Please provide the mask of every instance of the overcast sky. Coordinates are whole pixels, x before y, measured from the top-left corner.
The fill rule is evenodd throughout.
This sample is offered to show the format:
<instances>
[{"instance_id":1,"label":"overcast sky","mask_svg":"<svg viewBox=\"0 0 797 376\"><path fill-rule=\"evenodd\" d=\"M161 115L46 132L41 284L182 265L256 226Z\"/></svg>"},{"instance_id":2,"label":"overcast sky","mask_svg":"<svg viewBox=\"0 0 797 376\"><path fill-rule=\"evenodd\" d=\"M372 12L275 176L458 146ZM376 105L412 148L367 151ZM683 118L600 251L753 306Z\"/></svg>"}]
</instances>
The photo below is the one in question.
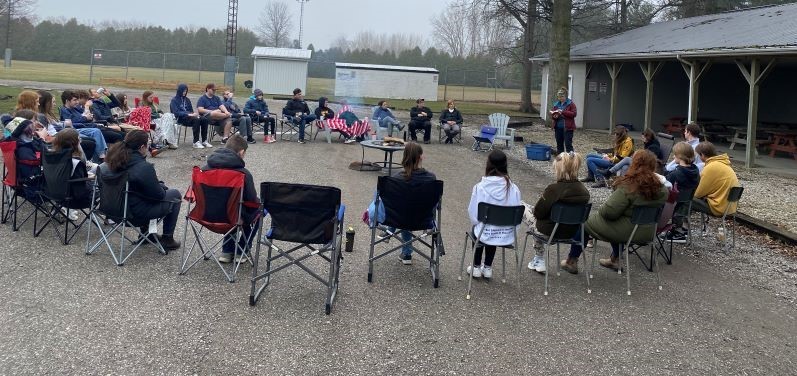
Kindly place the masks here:
<instances>
[{"instance_id":1,"label":"overcast sky","mask_svg":"<svg viewBox=\"0 0 797 376\"><path fill-rule=\"evenodd\" d=\"M352 36L359 31L368 30L378 33L416 33L421 35L430 43L432 30L430 17L441 12L451 0L309 0L305 5L303 48L312 43L317 48L325 50L338 35ZM137 0L125 1L69 0L37 0L39 20L61 17L77 19L84 22L112 20L123 20L162 26L171 29L193 25L211 28L226 28L228 0ZM239 26L255 29L258 23L258 16L266 4L266 0L239 0ZM283 0L294 15L294 39L298 37L300 5L296 0Z\"/></svg>"}]
</instances>

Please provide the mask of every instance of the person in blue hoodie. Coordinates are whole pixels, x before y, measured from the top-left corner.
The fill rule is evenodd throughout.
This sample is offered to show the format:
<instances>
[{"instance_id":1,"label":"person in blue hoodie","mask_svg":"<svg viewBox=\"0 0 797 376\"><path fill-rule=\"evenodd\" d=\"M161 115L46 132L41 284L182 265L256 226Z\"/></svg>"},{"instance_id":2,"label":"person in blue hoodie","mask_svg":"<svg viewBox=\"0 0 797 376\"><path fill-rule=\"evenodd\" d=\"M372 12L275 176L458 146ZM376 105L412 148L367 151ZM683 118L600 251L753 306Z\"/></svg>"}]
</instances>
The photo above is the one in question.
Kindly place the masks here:
<instances>
[{"instance_id":1,"label":"person in blue hoodie","mask_svg":"<svg viewBox=\"0 0 797 376\"><path fill-rule=\"evenodd\" d=\"M397 127L399 131L403 130L403 126L400 121L397 120L395 116L391 111L388 106L388 102L385 100L381 100L372 115L373 120L377 121L379 127L383 128L387 128L388 136L393 137L393 128Z\"/></svg>"},{"instance_id":2,"label":"person in blue hoodie","mask_svg":"<svg viewBox=\"0 0 797 376\"><path fill-rule=\"evenodd\" d=\"M113 115L111 109L119 106L120 103L114 94L104 88L101 87L97 89L90 89L90 94L92 98L91 112L96 120L116 124L120 122Z\"/></svg>"},{"instance_id":3,"label":"person in blue hoodie","mask_svg":"<svg viewBox=\"0 0 797 376\"><path fill-rule=\"evenodd\" d=\"M212 145L207 141L208 127L209 121L207 117L201 117L197 111L193 107L190 100L187 96L188 90L188 86L181 82L177 87L176 95L171 99L170 106L170 111L175 117L178 123L184 126L192 128L193 136L193 147L199 149L207 147L211 149Z\"/></svg>"},{"instance_id":4,"label":"person in blue hoodie","mask_svg":"<svg viewBox=\"0 0 797 376\"><path fill-rule=\"evenodd\" d=\"M264 142L269 143L276 142L275 119L269 116L270 113L268 105L264 99L263 91L259 89L255 89L252 96L250 96L245 104L243 111L245 114L249 115L253 123L258 123L262 122L264 125Z\"/></svg>"}]
</instances>

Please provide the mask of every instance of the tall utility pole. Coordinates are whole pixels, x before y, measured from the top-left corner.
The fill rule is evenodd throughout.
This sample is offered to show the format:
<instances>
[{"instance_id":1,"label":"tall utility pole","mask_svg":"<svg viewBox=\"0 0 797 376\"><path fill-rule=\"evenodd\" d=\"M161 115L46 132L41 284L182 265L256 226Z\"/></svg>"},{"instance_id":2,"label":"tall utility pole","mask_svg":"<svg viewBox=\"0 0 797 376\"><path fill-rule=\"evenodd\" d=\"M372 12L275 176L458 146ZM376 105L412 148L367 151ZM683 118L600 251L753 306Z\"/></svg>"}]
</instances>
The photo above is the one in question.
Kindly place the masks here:
<instances>
[{"instance_id":1,"label":"tall utility pole","mask_svg":"<svg viewBox=\"0 0 797 376\"><path fill-rule=\"evenodd\" d=\"M4 67L9 68L11 65L11 56L10 39L12 12L13 0L7 0L7 22L6 39L4 55Z\"/></svg>"},{"instance_id":2,"label":"tall utility pole","mask_svg":"<svg viewBox=\"0 0 797 376\"><path fill-rule=\"evenodd\" d=\"M305 3L309 1L310 0L298 0L296 1L300 3L300 16L299 35L298 40L300 49L304 47L302 47L303 27L303 23L304 7Z\"/></svg>"},{"instance_id":3,"label":"tall utility pole","mask_svg":"<svg viewBox=\"0 0 797 376\"><path fill-rule=\"evenodd\" d=\"M235 83L235 74L237 70L237 59L236 54L237 46L237 26L238 4L238 0L229 0L228 9L228 19L226 33L226 54L224 68L224 85L234 89Z\"/></svg>"}]
</instances>

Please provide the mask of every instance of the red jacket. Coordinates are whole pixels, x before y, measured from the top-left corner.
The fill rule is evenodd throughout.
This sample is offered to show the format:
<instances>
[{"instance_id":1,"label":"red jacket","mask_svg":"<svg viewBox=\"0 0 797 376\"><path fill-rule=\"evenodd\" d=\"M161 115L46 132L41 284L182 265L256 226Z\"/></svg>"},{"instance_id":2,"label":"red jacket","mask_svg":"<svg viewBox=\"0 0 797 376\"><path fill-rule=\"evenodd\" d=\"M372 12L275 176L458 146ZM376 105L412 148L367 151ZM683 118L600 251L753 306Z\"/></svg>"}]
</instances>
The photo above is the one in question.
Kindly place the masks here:
<instances>
[{"instance_id":1,"label":"red jacket","mask_svg":"<svg viewBox=\"0 0 797 376\"><path fill-rule=\"evenodd\" d=\"M564 116L565 130L575 130L576 128L575 120L574 120L577 115L577 110L575 105L570 99L566 99L565 103L561 103L558 101L554 102L551 110L555 110L560 109L562 110L561 116ZM553 115L552 118L551 127L554 128L557 120Z\"/></svg>"}]
</instances>

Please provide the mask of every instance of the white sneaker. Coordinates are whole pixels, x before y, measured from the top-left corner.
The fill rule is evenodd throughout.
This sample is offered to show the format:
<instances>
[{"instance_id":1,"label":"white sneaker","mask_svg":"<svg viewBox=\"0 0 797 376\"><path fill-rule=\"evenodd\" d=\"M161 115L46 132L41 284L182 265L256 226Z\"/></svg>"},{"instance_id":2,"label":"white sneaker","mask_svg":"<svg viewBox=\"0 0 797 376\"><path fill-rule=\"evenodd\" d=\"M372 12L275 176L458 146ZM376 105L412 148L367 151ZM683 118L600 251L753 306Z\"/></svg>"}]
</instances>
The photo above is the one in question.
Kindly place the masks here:
<instances>
[{"instance_id":1,"label":"white sneaker","mask_svg":"<svg viewBox=\"0 0 797 376\"><path fill-rule=\"evenodd\" d=\"M469 274L471 274L471 270L473 269L472 275L473 275L474 278L478 278L482 277L482 271L481 267L479 267L473 268L472 266L468 266L465 271Z\"/></svg>"},{"instance_id":2,"label":"white sneaker","mask_svg":"<svg viewBox=\"0 0 797 376\"><path fill-rule=\"evenodd\" d=\"M545 259L542 257L540 257L538 263L536 264L536 268L534 268L535 271L539 273L545 273L546 271L546 266Z\"/></svg>"},{"instance_id":3,"label":"white sneaker","mask_svg":"<svg viewBox=\"0 0 797 376\"><path fill-rule=\"evenodd\" d=\"M490 266L482 265L481 270L482 277L488 279L492 278L492 269Z\"/></svg>"},{"instance_id":4,"label":"white sneaker","mask_svg":"<svg viewBox=\"0 0 797 376\"><path fill-rule=\"evenodd\" d=\"M349 144L357 142L356 139L352 138L348 139L344 141L345 144Z\"/></svg>"},{"instance_id":5,"label":"white sneaker","mask_svg":"<svg viewBox=\"0 0 797 376\"><path fill-rule=\"evenodd\" d=\"M205 146L203 147L209 148L213 148L213 146L210 142L206 141L205 141L201 144Z\"/></svg>"},{"instance_id":6,"label":"white sneaker","mask_svg":"<svg viewBox=\"0 0 797 376\"><path fill-rule=\"evenodd\" d=\"M241 264L250 262L249 261L249 258L244 255L239 255L235 257L235 262L237 263L241 263Z\"/></svg>"},{"instance_id":7,"label":"white sneaker","mask_svg":"<svg viewBox=\"0 0 797 376\"><path fill-rule=\"evenodd\" d=\"M527 267L531 270L536 270L537 267L539 263L543 258L543 257L535 255L533 259L528 263Z\"/></svg>"},{"instance_id":8,"label":"white sneaker","mask_svg":"<svg viewBox=\"0 0 797 376\"><path fill-rule=\"evenodd\" d=\"M175 150L173 149L178 149L178 145L173 144L169 143L167 146L168 150L169 149Z\"/></svg>"},{"instance_id":9,"label":"white sneaker","mask_svg":"<svg viewBox=\"0 0 797 376\"><path fill-rule=\"evenodd\" d=\"M64 208L61 208L62 213L71 221L77 221L78 219L78 215L77 210L68 209Z\"/></svg>"},{"instance_id":10,"label":"white sneaker","mask_svg":"<svg viewBox=\"0 0 797 376\"><path fill-rule=\"evenodd\" d=\"M221 263L231 263L233 259L233 255L230 253L225 253L218 257L218 261Z\"/></svg>"},{"instance_id":11,"label":"white sneaker","mask_svg":"<svg viewBox=\"0 0 797 376\"><path fill-rule=\"evenodd\" d=\"M204 149L204 148L203 144L199 141L195 142L192 147L195 149Z\"/></svg>"}]
</instances>

